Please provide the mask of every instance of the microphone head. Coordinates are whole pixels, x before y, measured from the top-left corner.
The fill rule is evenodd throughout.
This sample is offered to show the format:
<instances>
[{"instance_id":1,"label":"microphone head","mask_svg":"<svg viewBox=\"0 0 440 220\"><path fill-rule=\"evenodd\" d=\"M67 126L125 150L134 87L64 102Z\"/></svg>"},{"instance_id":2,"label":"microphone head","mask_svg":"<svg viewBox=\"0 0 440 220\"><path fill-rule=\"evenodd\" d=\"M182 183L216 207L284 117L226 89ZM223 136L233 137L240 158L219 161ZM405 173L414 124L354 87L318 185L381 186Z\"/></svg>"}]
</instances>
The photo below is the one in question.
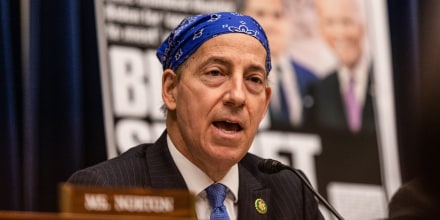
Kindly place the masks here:
<instances>
[{"instance_id":1,"label":"microphone head","mask_svg":"<svg viewBox=\"0 0 440 220\"><path fill-rule=\"evenodd\" d=\"M285 169L285 167L281 162L271 159L265 159L261 161L260 161L258 165L258 169L263 172L269 174L277 173L284 169Z\"/></svg>"}]
</instances>

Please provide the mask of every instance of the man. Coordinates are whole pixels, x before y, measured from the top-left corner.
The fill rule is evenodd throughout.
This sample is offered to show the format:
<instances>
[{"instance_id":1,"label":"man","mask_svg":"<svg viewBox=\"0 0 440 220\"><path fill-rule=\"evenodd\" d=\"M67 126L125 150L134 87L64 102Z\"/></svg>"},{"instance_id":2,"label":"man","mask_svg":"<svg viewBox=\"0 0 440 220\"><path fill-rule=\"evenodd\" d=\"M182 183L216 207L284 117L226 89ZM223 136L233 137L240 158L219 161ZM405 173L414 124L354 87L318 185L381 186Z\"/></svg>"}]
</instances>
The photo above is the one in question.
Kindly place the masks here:
<instances>
[{"instance_id":1,"label":"man","mask_svg":"<svg viewBox=\"0 0 440 220\"><path fill-rule=\"evenodd\" d=\"M254 17L262 26L268 35L269 43L271 47L272 63L273 68L271 76L272 88L272 96L269 108L271 128L276 129L301 129L308 124L304 119L313 102L311 98L310 89L313 84L317 82L318 79L312 71L303 66L298 62L293 60L289 50L292 43L293 35L293 12L292 3L286 0L243 0L239 8L242 13Z\"/></svg>"},{"instance_id":2,"label":"man","mask_svg":"<svg viewBox=\"0 0 440 220\"><path fill-rule=\"evenodd\" d=\"M317 22L323 38L333 52L339 64L334 71L330 73L317 84L315 89L314 124L321 139L322 153L316 157L316 162L319 190L329 195L338 192L331 187L341 183L352 184L354 191L359 184L358 194L363 192L361 187L367 185L379 191L383 190L378 141L375 129L375 118L373 108L372 77L372 65L368 49L364 10L361 4L362 0L316 0ZM381 207L380 202L373 204L366 203L361 200L356 200L351 197L341 195L337 200L343 203L339 208L341 212L352 213L354 218L376 218L375 213L356 209L361 206L367 205L371 206L371 210L379 210L386 207ZM362 213L359 217L357 213ZM365 216L366 212L370 216Z\"/></svg>"},{"instance_id":3,"label":"man","mask_svg":"<svg viewBox=\"0 0 440 220\"><path fill-rule=\"evenodd\" d=\"M78 172L69 179L70 183L88 185L187 189L196 195L196 212L198 219L210 219L210 215L227 215L224 219L322 219L314 197L294 174L288 171L282 171L277 174L265 174L258 170L257 164L263 160L254 155L247 153L257 131L258 127L268 108L271 90L267 85L267 73L271 70L270 53L266 36L262 28L253 18L235 13L223 12L189 17L183 20L158 49L158 56L163 66L162 85L162 96L166 110L166 130L154 144L144 144L133 148L118 157ZM211 191L221 192L225 201L211 212Z\"/></svg>"},{"instance_id":4,"label":"man","mask_svg":"<svg viewBox=\"0 0 440 220\"><path fill-rule=\"evenodd\" d=\"M323 0L317 0L316 4L319 28L325 41L336 56L339 63L338 68L321 81L317 87L315 96L316 108L315 118L319 128L348 131L354 135L362 131L374 132L375 129L372 90L372 68L369 51L368 52L365 18L360 7L362 7L358 0L339 0L335 1Z\"/></svg>"}]
</instances>

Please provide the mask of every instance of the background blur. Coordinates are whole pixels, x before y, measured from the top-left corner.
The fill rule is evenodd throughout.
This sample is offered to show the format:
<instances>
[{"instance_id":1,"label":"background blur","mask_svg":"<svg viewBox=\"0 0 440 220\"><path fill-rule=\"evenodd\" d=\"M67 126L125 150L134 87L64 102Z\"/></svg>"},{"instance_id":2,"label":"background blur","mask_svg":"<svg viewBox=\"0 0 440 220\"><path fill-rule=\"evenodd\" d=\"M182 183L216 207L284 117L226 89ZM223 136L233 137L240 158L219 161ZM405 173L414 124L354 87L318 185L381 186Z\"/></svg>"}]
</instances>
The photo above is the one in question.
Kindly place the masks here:
<instances>
[{"instance_id":1,"label":"background blur","mask_svg":"<svg viewBox=\"0 0 440 220\"><path fill-rule=\"evenodd\" d=\"M191 1L117 0L109 1L71 0L0 0L0 195L0 210L57 211L58 184L64 181L75 171L117 155L137 143L154 141L164 127L160 108L160 67L155 59L154 50L161 41L164 35L186 15L217 10L237 10L245 12L242 1ZM438 194L438 147L436 134L438 130L439 96L437 87L439 66L440 3L436 1L398 0L377 1L371 1L385 6L385 17L382 21L385 25L389 44L391 91L391 115L396 121L390 127L396 131L398 174L392 174L399 185L420 176L429 183L427 188ZM327 148L340 142L325 137L338 137L338 132L324 132L318 127L306 127L275 126L269 117L261 124L261 131L252 150L256 153L266 157L272 156L288 164L305 170L311 180L324 196L329 197L329 185L360 184L379 187L386 203L395 191L387 188L386 158L382 155L385 148L378 131L371 133L373 138L359 139L359 135L353 137L344 135L341 141L355 147L364 143L371 143L376 152L360 158L365 160L361 170L349 168L358 166L329 156L334 154L342 158L356 157L354 150ZM288 35L293 43L289 47L289 55L316 75L318 81L322 80L337 64L331 51L319 37L313 1L290 1L295 18L289 18L294 29ZM365 4L371 49L377 44L372 19L376 12ZM312 153L304 156L304 150L280 143L272 148L280 139L292 141L293 145L311 144ZM359 179L365 166L378 168L367 178ZM370 214L371 218L384 217L386 205L376 213ZM347 170L353 170L354 178L338 177L342 173L352 175ZM337 209L344 209L344 205L333 199ZM140 79L143 84L138 86L132 80ZM355 216L357 214L340 212L344 215ZM377 61L373 50L372 60ZM330 163L336 166L326 168ZM137 12L139 21L134 17Z\"/></svg>"}]
</instances>

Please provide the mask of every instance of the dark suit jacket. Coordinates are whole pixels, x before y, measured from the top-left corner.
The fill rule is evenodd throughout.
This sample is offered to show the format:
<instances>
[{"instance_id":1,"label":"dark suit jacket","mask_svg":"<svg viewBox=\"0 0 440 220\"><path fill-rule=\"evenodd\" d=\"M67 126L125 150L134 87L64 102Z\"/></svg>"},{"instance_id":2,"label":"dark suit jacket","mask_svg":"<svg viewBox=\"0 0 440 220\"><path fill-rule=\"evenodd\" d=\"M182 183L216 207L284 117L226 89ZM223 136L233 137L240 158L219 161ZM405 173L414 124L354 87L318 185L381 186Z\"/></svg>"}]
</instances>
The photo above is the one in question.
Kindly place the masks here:
<instances>
[{"instance_id":1,"label":"dark suit jacket","mask_svg":"<svg viewBox=\"0 0 440 220\"><path fill-rule=\"evenodd\" d=\"M382 184L379 150L378 142L375 127L375 118L373 105L374 93L371 91L373 83L371 68L370 69L364 107L362 111L362 125L361 130L357 133L352 133L348 127L343 100L343 97L340 92L340 83L336 71L331 73L319 82L314 89L314 97L315 105L313 108L313 118L308 121L314 121L313 126L313 131L319 135L321 140L322 150L321 154L315 158L318 181L318 188L324 195L330 182L345 182L360 183L378 185Z\"/></svg>"},{"instance_id":2,"label":"dark suit jacket","mask_svg":"<svg viewBox=\"0 0 440 220\"><path fill-rule=\"evenodd\" d=\"M315 105L313 108L313 115L308 115L314 118L309 120L314 122L314 126L319 129L327 129L348 131L348 123L346 117L345 109L342 96L340 92L340 84L337 73L336 71L330 74L316 85L314 89L314 97ZM362 124L361 131L366 131L375 132L375 120L372 91L372 74L370 70L364 106L362 112Z\"/></svg>"},{"instance_id":3,"label":"dark suit jacket","mask_svg":"<svg viewBox=\"0 0 440 220\"><path fill-rule=\"evenodd\" d=\"M301 130L307 128L308 124L307 120L308 116L311 107L311 100L313 100L313 97L311 93L313 86L318 82L318 78L312 71L308 69L296 62L292 61L291 64L295 73L296 80L299 93L302 103L302 107L303 111L302 116L303 120L301 125L297 126L293 126L290 122L285 120L284 117L280 117L270 110L271 125L271 129L278 130Z\"/></svg>"},{"instance_id":4,"label":"dark suit jacket","mask_svg":"<svg viewBox=\"0 0 440 220\"><path fill-rule=\"evenodd\" d=\"M257 165L262 159L252 154L248 154L239 162L239 182L238 219L242 220L249 219L255 220L266 219L276 220L299 219L324 219L318 210L316 201L312 194L302 183L299 178L289 171L282 171L277 174L264 174L258 170ZM186 184L171 156L166 141L166 132L164 132L160 138L153 144L143 144L133 148L115 158L103 162L94 166L78 171L71 176L68 181L69 183L86 185L103 186L146 187L187 189ZM268 211L265 215L260 214L256 211L254 203L257 198L261 198L267 203Z\"/></svg>"}]
</instances>

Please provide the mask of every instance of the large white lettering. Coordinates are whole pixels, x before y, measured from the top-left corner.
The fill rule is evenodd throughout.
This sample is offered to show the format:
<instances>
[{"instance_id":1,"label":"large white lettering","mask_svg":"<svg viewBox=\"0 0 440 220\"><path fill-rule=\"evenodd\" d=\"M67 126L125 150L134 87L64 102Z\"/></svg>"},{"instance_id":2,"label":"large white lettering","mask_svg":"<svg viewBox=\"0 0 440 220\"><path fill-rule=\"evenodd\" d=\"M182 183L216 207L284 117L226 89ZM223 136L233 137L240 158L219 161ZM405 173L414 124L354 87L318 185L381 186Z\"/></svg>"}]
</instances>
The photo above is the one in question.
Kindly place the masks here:
<instances>
[{"instance_id":1,"label":"large white lettering","mask_svg":"<svg viewBox=\"0 0 440 220\"><path fill-rule=\"evenodd\" d=\"M121 116L144 117L148 114L147 89L147 82L143 67L143 54L140 49L118 46L109 48L110 66L112 91L113 96L112 98L115 116Z\"/></svg>"},{"instance_id":2,"label":"large white lettering","mask_svg":"<svg viewBox=\"0 0 440 220\"><path fill-rule=\"evenodd\" d=\"M122 119L117 122L115 128L115 137L117 145L119 152L124 152L131 147L144 143L150 142L152 141L151 134L149 126L150 126L146 121L133 119Z\"/></svg>"},{"instance_id":3,"label":"large white lettering","mask_svg":"<svg viewBox=\"0 0 440 220\"><path fill-rule=\"evenodd\" d=\"M263 157L275 159L293 167L300 169L305 173L314 187L317 188L317 183L315 163L314 156L321 154L321 142L318 135L307 134L287 132L277 132L265 131L258 134L251 149L252 152ZM290 164L292 160L294 164Z\"/></svg>"},{"instance_id":4,"label":"large white lettering","mask_svg":"<svg viewBox=\"0 0 440 220\"><path fill-rule=\"evenodd\" d=\"M161 109L163 102L161 94L162 84L162 67L156 55L156 50L147 50L145 53L144 68L148 77L148 88L149 94L152 94L148 97L149 107L149 114L153 121L164 121L165 119L164 114Z\"/></svg>"}]
</instances>

